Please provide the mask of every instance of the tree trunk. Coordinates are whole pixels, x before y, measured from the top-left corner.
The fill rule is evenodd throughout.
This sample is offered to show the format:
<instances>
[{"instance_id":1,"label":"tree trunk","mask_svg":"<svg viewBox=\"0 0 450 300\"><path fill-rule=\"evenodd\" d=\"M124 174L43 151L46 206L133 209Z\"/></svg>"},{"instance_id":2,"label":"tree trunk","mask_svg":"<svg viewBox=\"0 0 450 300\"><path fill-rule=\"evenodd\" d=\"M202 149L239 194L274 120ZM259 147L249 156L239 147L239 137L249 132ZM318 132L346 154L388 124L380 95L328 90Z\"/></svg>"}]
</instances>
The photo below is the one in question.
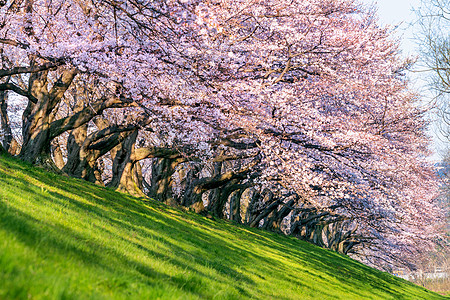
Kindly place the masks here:
<instances>
[{"instance_id":1,"label":"tree trunk","mask_svg":"<svg viewBox=\"0 0 450 300\"><path fill-rule=\"evenodd\" d=\"M138 134L138 130L136 128L126 139L113 149L113 169L112 167L113 176L111 181L108 186L116 188L121 191L130 193L132 195L139 197L148 197L143 193L144 181L140 161L147 158L151 158L155 157L173 160L172 168L175 169L177 163L181 163L181 157L179 153L172 149L153 147L145 147L136 149L135 145ZM147 183L146 187L151 193L152 187ZM165 195L157 195L160 197L167 196L167 190Z\"/></svg>"},{"instance_id":2,"label":"tree trunk","mask_svg":"<svg viewBox=\"0 0 450 300\"><path fill-rule=\"evenodd\" d=\"M216 209L216 204L221 201L222 195L222 191L221 187L213 189L212 188L209 192L207 205L207 211L215 216L219 215L215 213ZM219 162L213 162L213 165L211 177L212 178L221 174L223 166L223 162L221 161L217 161ZM202 200L201 195L200 195L199 199Z\"/></svg>"},{"instance_id":3,"label":"tree trunk","mask_svg":"<svg viewBox=\"0 0 450 300\"><path fill-rule=\"evenodd\" d=\"M197 203L200 205L196 210L201 209L203 210L202 194L209 190L218 189L217 193L217 197L213 194L207 207L208 212L211 212L214 216L223 217L223 209L229 195L236 187L237 183L247 177L247 175L251 170L260 160L254 160L247 165L236 171L232 170L222 173L217 174L214 176L194 180L185 193L184 202L190 204L189 207L191 207ZM224 188L229 184L228 188Z\"/></svg>"},{"instance_id":4,"label":"tree trunk","mask_svg":"<svg viewBox=\"0 0 450 300\"><path fill-rule=\"evenodd\" d=\"M140 170L140 166L139 161L135 160L135 144L138 133L137 129L131 133L116 149L115 157L113 163L113 176L109 186L113 187L122 192L126 192L137 197L147 197L142 190L142 173Z\"/></svg>"},{"instance_id":5,"label":"tree trunk","mask_svg":"<svg viewBox=\"0 0 450 300\"><path fill-rule=\"evenodd\" d=\"M273 202L267 205L266 206L261 212L249 225L251 227L258 227L261 220L262 220L268 216L271 213L279 207L280 201L279 199L278 199Z\"/></svg>"},{"instance_id":6,"label":"tree trunk","mask_svg":"<svg viewBox=\"0 0 450 300\"><path fill-rule=\"evenodd\" d=\"M281 224L284 218L292 211L294 203L295 203L295 199L291 199L285 203L280 205L282 206L280 210L275 210L269 215L265 221L263 228L267 230L269 230L277 232L281 232Z\"/></svg>"},{"instance_id":7,"label":"tree trunk","mask_svg":"<svg viewBox=\"0 0 450 300\"><path fill-rule=\"evenodd\" d=\"M266 189L261 193L261 197L263 197L262 202L262 207L258 208L257 209L253 208L254 214L253 218L250 220L249 225L251 227L258 227L261 220L262 220L268 216L275 210L277 209L281 201L280 199L274 197L274 195L270 190Z\"/></svg>"},{"instance_id":8,"label":"tree trunk","mask_svg":"<svg viewBox=\"0 0 450 300\"><path fill-rule=\"evenodd\" d=\"M0 143L0 155L7 154L8 152L4 149L2 145Z\"/></svg>"},{"instance_id":9,"label":"tree trunk","mask_svg":"<svg viewBox=\"0 0 450 300\"><path fill-rule=\"evenodd\" d=\"M218 217L219 218L223 218L224 216L223 214L225 205L228 200L229 196L235 191L240 189L243 186L238 184L240 180L236 179L232 179L232 180L228 182L223 186L217 189L217 195L210 202L207 208L208 212L214 216Z\"/></svg>"},{"instance_id":10,"label":"tree trunk","mask_svg":"<svg viewBox=\"0 0 450 300\"><path fill-rule=\"evenodd\" d=\"M179 204L173 192L173 188L174 182L172 178L177 166L185 161L185 159L180 157L170 158L172 157L159 157L154 159L152 163L151 192L150 193L151 197L171 205L175 206Z\"/></svg>"},{"instance_id":11,"label":"tree trunk","mask_svg":"<svg viewBox=\"0 0 450 300\"><path fill-rule=\"evenodd\" d=\"M50 136L48 128L50 121L50 115L46 108L47 100L44 99L40 105L35 105L30 114L26 119L23 129L23 143L20 155L19 155L21 159L31 163L46 166L51 166L53 163L50 152Z\"/></svg>"},{"instance_id":12,"label":"tree trunk","mask_svg":"<svg viewBox=\"0 0 450 300\"><path fill-rule=\"evenodd\" d=\"M229 216L230 220L240 224L241 222L241 204L240 202L242 194L245 189L241 188L236 190L231 193L230 198L230 209Z\"/></svg>"},{"instance_id":13,"label":"tree trunk","mask_svg":"<svg viewBox=\"0 0 450 300\"><path fill-rule=\"evenodd\" d=\"M12 132L7 112L7 103L8 95L6 91L0 91L0 110L1 128L3 135L3 146L4 150L8 151L11 145L13 138Z\"/></svg>"},{"instance_id":14,"label":"tree trunk","mask_svg":"<svg viewBox=\"0 0 450 300\"><path fill-rule=\"evenodd\" d=\"M104 184L101 177L98 173L97 160L102 156L121 143L137 128L133 125L127 125L123 126L113 125L103 129L92 133L87 136L80 147L79 147L78 143L71 144L72 148L71 156L68 157L68 164L64 167L63 171L74 177L81 178L102 185ZM84 131L79 128L73 131L80 134L79 138L84 135Z\"/></svg>"},{"instance_id":15,"label":"tree trunk","mask_svg":"<svg viewBox=\"0 0 450 300\"><path fill-rule=\"evenodd\" d=\"M183 197L180 202L182 206L187 207L191 207L197 203L197 212L204 209L203 201L202 197L203 191L197 188L198 177L201 170L197 165L188 165L182 169L188 169L186 173L186 170L183 171L187 174L186 175L183 182L184 186L184 192Z\"/></svg>"},{"instance_id":16,"label":"tree trunk","mask_svg":"<svg viewBox=\"0 0 450 300\"><path fill-rule=\"evenodd\" d=\"M111 150L112 154L111 155L113 160L112 171L112 178L110 183L106 186L114 188L118 188L121 183L121 178L123 174L127 164L130 163L130 158L134 149L134 144L136 140L138 131L136 130L130 134L124 141ZM131 170L132 169L128 168L128 173L125 177L131 178Z\"/></svg>"},{"instance_id":17,"label":"tree trunk","mask_svg":"<svg viewBox=\"0 0 450 300\"><path fill-rule=\"evenodd\" d=\"M49 92L48 87L48 71L32 74L29 78L29 92L37 101L35 105L30 102L24 113L23 122L23 143L20 155L20 158L31 163L45 166L45 167L58 170L52 159L50 143L52 139L50 132L50 125L53 120L53 111L57 106L76 75L77 71L74 69L64 71L60 77L56 80Z\"/></svg>"},{"instance_id":18,"label":"tree trunk","mask_svg":"<svg viewBox=\"0 0 450 300\"><path fill-rule=\"evenodd\" d=\"M83 144L86 139L88 126L85 124L71 131L68 138L67 143L67 161L65 165L62 170L67 174L80 178L81 178L81 173L79 174L77 173L77 169L81 163L80 151Z\"/></svg>"},{"instance_id":19,"label":"tree trunk","mask_svg":"<svg viewBox=\"0 0 450 300\"><path fill-rule=\"evenodd\" d=\"M63 168L65 164L62 151L60 147L60 145L56 138L55 140L52 141L53 154L53 158L56 165L59 169L61 169Z\"/></svg>"},{"instance_id":20,"label":"tree trunk","mask_svg":"<svg viewBox=\"0 0 450 300\"><path fill-rule=\"evenodd\" d=\"M144 183L143 173L141 163L138 161L136 161L135 165L134 163L133 174L133 179L140 191L143 191L144 187L143 181Z\"/></svg>"},{"instance_id":21,"label":"tree trunk","mask_svg":"<svg viewBox=\"0 0 450 300\"><path fill-rule=\"evenodd\" d=\"M255 219L256 218L257 210L258 203L260 198L260 194L256 189L252 188L251 188L249 193L251 194L246 198L250 198L247 202L248 203L246 207L245 212L244 224L250 224L251 220Z\"/></svg>"}]
</instances>

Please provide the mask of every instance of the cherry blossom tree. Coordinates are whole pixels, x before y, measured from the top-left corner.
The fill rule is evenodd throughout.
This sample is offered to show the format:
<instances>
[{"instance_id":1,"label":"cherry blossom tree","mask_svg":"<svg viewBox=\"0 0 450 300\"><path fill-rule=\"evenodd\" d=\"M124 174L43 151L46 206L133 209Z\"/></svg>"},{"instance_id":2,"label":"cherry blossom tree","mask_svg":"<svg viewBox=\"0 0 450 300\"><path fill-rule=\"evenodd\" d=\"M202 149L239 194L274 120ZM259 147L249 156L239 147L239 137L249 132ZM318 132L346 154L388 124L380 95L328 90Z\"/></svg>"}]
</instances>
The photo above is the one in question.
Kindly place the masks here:
<instances>
[{"instance_id":1,"label":"cherry blossom tree","mask_svg":"<svg viewBox=\"0 0 450 300\"><path fill-rule=\"evenodd\" d=\"M398 44L390 38L389 30L378 25L374 16L355 1L264 2L254 6L239 2L229 3L225 1L217 5L217 9L204 15L205 30L204 37L209 40L212 50L229 55L215 55L218 59L206 74L214 81L214 67L219 74L227 65L231 67L227 77L219 76L217 98L230 112L230 121L245 125L245 129L260 140L266 166L265 177L278 177L283 184L292 188L309 203L322 208L335 207L338 213L368 227L358 229L370 238L375 230L380 241L383 232L416 232L427 232L426 225L434 220L439 211L433 203L435 185L434 174L426 161L428 140L424 132L427 124L423 120L423 111L415 105L416 95L409 91L406 80L402 73L410 62L399 57ZM393 234L383 240L394 246L402 242L393 242Z\"/></svg>"},{"instance_id":2,"label":"cherry blossom tree","mask_svg":"<svg viewBox=\"0 0 450 300\"><path fill-rule=\"evenodd\" d=\"M96 164L108 152L111 158L110 186L142 197L144 189L153 197L218 217L226 217L251 226L286 232L344 253L357 252L361 255L389 259L386 255L417 250L433 238L435 233L429 225L440 219L440 213L433 203L436 186L432 170L426 161L428 138L425 134L424 112L415 104L417 97L409 88L403 72L410 64L399 55L398 43L390 37L390 30L379 26L373 13L355 0L184 1L98 0L93 1L25 0L2 2L0 9L0 44L2 62L0 90L9 95L15 92L28 100L23 114L21 158L30 162L47 165L58 164L65 173L104 184L104 178ZM151 159L151 173L145 174L140 161ZM111 115L121 116L122 123L110 122ZM69 134L67 142L59 144L62 134ZM67 151L60 155L52 143Z\"/></svg>"}]
</instances>

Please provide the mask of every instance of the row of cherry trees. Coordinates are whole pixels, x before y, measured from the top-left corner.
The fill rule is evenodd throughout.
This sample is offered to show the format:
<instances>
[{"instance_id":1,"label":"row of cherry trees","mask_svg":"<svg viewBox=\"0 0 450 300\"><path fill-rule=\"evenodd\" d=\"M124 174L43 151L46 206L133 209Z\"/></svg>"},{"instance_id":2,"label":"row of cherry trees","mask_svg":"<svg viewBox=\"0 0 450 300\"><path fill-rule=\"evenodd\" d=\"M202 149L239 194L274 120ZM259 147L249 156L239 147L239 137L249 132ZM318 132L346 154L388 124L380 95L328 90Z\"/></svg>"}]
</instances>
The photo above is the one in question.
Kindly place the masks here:
<instances>
[{"instance_id":1,"label":"row of cherry trees","mask_svg":"<svg viewBox=\"0 0 450 300\"><path fill-rule=\"evenodd\" d=\"M428 140L424 132L423 111L415 105L416 95L409 90L403 72L411 63L398 55L398 43L391 38L389 29L378 26L374 13L354 0L263 1L137 0L8 0L0 2L0 91L3 151L8 151L26 161L136 195L155 199L247 225L287 233L343 253L354 253L364 262L403 261L426 248L436 237L435 225L442 216L434 203L436 184L432 170L426 161Z\"/></svg>"}]
</instances>

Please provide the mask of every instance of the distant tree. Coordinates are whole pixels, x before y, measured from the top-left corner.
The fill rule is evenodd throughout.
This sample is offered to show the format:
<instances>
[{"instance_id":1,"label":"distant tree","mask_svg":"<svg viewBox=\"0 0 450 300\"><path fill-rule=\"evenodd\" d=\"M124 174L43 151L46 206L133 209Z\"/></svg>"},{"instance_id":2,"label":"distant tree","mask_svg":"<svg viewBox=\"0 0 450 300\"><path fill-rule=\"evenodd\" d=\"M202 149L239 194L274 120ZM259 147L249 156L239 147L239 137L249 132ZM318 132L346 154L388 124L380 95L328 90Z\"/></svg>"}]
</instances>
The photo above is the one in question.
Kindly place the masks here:
<instances>
[{"instance_id":1,"label":"distant tree","mask_svg":"<svg viewBox=\"0 0 450 300\"><path fill-rule=\"evenodd\" d=\"M441 132L449 142L450 140L450 47L450 0L423 0L419 9L417 9L417 13L421 27L420 40L421 49L423 56L423 60L426 66L431 73L430 79L431 87L434 92L436 97L435 102L437 111L440 117Z\"/></svg>"}]
</instances>

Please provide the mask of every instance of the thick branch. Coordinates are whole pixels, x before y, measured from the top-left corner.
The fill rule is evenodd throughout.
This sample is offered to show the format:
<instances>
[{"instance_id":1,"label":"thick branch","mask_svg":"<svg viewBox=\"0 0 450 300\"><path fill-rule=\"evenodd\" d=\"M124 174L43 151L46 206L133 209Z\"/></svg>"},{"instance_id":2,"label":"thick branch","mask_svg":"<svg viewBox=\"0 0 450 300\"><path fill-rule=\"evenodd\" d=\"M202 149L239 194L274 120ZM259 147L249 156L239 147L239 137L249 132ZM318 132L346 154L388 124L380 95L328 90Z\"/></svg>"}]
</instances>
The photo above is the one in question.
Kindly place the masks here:
<instances>
[{"instance_id":1,"label":"thick branch","mask_svg":"<svg viewBox=\"0 0 450 300\"><path fill-rule=\"evenodd\" d=\"M197 192L204 191L220 187L221 186L234 179L244 179L251 169L259 163L259 159L256 159L243 168L237 171L230 171L213 177L203 178L199 180L197 185L195 189Z\"/></svg>"},{"instance_id":2,"label":"thick branch","mask_svg":"<svg viewBox=\"0 0 450 300\"><path fill-rule=\"evenodd\" d=\"M222 139L218 141L212 143L213 146L222 145L233 148L239 150L244 150L248 149L257 148L259 143L258 141L248 143L242 142L235 142L229 139Z\"/></svg>"},{"instance_id":3,"label":"thick branch","mask_svg":"<svg viewBox=\"0 0 450 300\"><path fill-rule=\"evenodd\" d=\"M117 135L124 132L136 130L137 126L134 124L129 124L127 125L113 125L102 130L94 132L87 137L85 141L83 146L88 150L101 150L107 148L111 148L110 143L119 136Z\"/></svg>"},{"instance_id":4,"label":"thick branch","mask_svg":"<svg viewBox=\"0 0 450 300\"><path fill-rule=\"evenodd\" d=\"M49 97L51 100L50 105L50 109L54 109L54 108L60 101L64 94L71 84L75 77L78 73L78 71L75 67L70 69L64 70L62 74L54 84L52 88L49 93Z\"/></svg>"},{"instance_id":5,"label":"thick branch","mask_svg":"<svg viewBox=\"0 0 450 300\"><path fill-rule=\"evenodd\" d=\"M142 147L144 148L139 148L135 150L134 156L130 159L135 162L138 161L148 158L158 157L163 158L167 158L171 159L180 158L181 156L180 152L174 149L171 149L159 147Z\"/></svg>"},{"instance_id":6,"label":"thick branch","mask_svg":"<svg viewBox=\"0 0 450 300\"><path fill-rule=\"evenodd\" d=\"M117 97L111 97L106 99L102 98L96 101L92 104L87 106L77 113L73 115L55 121L50 124L50 135L52 139L69 130L71 130L79 127L90 121L91 119L100 114L107 108L120 108L134 106L134 102L129 101L125 101Z\"/></svg>"},{"instance_id":7,"label":"thick branch","mask_svg":"<svg viewBox=\"0 0 450 300\"><path fill-rule=\"evenodd\" d=\"M28 73L35 73L43 71L50 70L54 69L64 64L64 60L59 60L55 62L50 62L46 63L36 66L21 67L17 67L10 69L1 69L0 72L0 78L8 76L13 75Z\"/></svg>"},{"instance_id":8,"label":"thick branch","mask_svg":"<svg viewBox=\"0 0 450 300\"><path fill-rule=\"evenodd\" d=\"M213 160L213 162L221 162L233 160L246 159L258 156L260 152L258 151L259 152L251 153L242 153L231 155L222 155L216 156Z\"/></svg>"},{"instance_id":9,"label":"thick branch","mask_svg":"<svg viewBox=\"0 0 450 300\"><path fill-rule=\"evenodd\" d=\"M0 39L0 43L3 44L9 45L24 49L28 49L29 47L29 45L24 43L19 42L9 39Z\"/></svg>"},{"instance_id":10,"label":"thick branch","mask_svg":"<svg viewBox=\"0 0 450 300\"><path fill-rule=\"evenodd\" d=\"M281 200L279 199L277 199L265 208L249 225L251 227L256 227L259 223L260 221L266 217L273 211L278 208L279 204L280 206Z\"/></svg>"},{"instance_id":11,"label":"thick branch","mask_svg":"<svg viewBox=\"0 0 450 300\"><path fill-rule=\"evenodd\" d=\"M13 83L2 83L4 84L0 84L0 91L5 91L7 90L12 91L18 94L26 97L32 102L36 104L37 103L37 99L27 91L26 91Z\"/></svg>"}]
</instances>

